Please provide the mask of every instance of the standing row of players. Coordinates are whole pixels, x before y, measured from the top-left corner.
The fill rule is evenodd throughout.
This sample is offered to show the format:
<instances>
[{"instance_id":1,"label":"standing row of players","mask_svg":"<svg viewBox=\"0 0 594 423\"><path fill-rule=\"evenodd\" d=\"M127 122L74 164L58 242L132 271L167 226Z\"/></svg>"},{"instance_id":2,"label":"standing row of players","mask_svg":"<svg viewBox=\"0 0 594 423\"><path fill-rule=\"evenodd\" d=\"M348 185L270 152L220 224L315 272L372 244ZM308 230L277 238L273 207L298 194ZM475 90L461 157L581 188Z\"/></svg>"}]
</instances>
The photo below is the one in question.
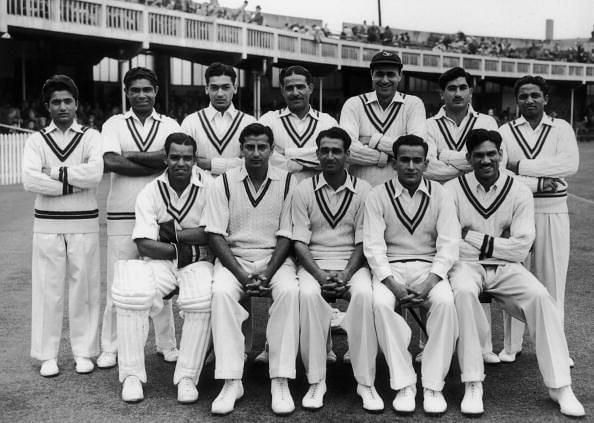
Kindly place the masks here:
<instances>
[{"instance_id":1,"label":"standing row of players","mask_svg":"<svg viewBox=\"0 0 594 423\"><path fill-rule=\"evenodd\" d=\"M378 341L390 368L392 389L399 391L392 406L400 412L413 412L416 380L407 349L411 331L394 309L395 304L424 304L428 310L428 338L422 365L425 412L440 414L447 408L441 392L459 331L458 352L466 389L461 411L468 414L482 413L483 356L490 351L488 321L478 305L478 291L489 290L513 316L529 324L545 383L564 414L579 415L585 413L570 389L569 359L563 333L563 296L569 248L565 177L577 171L577 144L568 123L546 116L547 86L541 77L523 77L514 88L522 116L494 133L495 121L471 109L472 77L460 67L449 70L439 78L444 107L427 122L421 99L397 91L403 65L395 53L379 52L370 62L374 91L346 100L339 123L308 105L313 86L310 72L296 65L281 72L281 88L287 107L264 115L259 123L232 106L237 80L232 67L213 63L205 72L210 106L187 117L182 126L154 111L158 80L150 69L131 69L123 80L131 110L106 122L101 135L75 123L78 91L69 77L55 76L44 85L43 96L53 122L27 141L24 159L24 187L37 193L34 227L32 357L42 360L41 375L56 376L65 280L69 281L71 340L77 373L87 373L95 368L90 358L98 355L99 286L98 209L94 191L103 171L113 172L107 208L108 234L108 286L98 367L113 367L118 359L124 401L143 399L144 351L149 314L154 321L157 349L170 362L178 359L169 294L179 285L179 306L184 312L184 325L175 377L180 403L197 400L196 384L212 332L217 363L214 376L226 382L211 411L230 413L236 399L242 396L243 340L241 325L248 313L237 302L244 294L273 296L267 333L273 410L281 415L295 409L286 380L295 377L295 360L299 344L311 386L302 403L307 408L321 408L325 391L325 359L330 313L322 294L351 298L345 321L353 369L364 408L371 411L384 408L373 384ZM521 348L522 329L506 330L505 350L499 356L511 361ZM533 241L536 215L533 271L553 296L517 264L526 258ZM422 177L439 181L456 180L448 185L461 200L450 205L441 186ZM287 257L292 240L300 266ZM526 187L533 191L535 209ZM372 272L364 266L364 252Z\"/></svg>"}]
</instances>

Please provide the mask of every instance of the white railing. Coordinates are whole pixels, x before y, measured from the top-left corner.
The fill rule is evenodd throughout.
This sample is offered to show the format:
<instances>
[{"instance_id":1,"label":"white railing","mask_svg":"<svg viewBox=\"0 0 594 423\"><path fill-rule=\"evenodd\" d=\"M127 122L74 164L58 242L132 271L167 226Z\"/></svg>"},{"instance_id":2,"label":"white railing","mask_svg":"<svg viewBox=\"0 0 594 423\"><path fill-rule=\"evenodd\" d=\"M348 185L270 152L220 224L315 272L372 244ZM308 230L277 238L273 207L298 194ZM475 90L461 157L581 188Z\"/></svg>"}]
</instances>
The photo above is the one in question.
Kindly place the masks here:
<instances>
[{"instance_id":1,"label":"white railing","mask_svg":"<svg viewBox=\"0 0 594 423\"><path fill-rule=\"evenodd\" d=\"M15 134L0 134L0 185L18 184L22 182L22 159L25 142L29 135L28 133L17 133Z\"/></svg>"},{"instance_id":2,"label":"white railing","mask_svg":"<svg viewBox=\"0 0 594 423\"><path fill-rule=\"evenodd\" d=\"M407 70L435 74L454 66L463 66L476 76L508 77L512 78L528 74L538 74L552 80L594 81L594 64L537 61L533 60L459 54L386 46L325 38L319 44L312 36L284 30L231 21L116 0L0 0L0 32L7 32L10 27L33 28L48 31L139 42L146 48L150 48L151 43L156 44L216 51L241 55L244 59L249 55L270 57L275 61L279 59L297 59L304 62L319 63L336 66L368 67L372 55L385 48L400 54Z\"/></svg>"}]
</instances>

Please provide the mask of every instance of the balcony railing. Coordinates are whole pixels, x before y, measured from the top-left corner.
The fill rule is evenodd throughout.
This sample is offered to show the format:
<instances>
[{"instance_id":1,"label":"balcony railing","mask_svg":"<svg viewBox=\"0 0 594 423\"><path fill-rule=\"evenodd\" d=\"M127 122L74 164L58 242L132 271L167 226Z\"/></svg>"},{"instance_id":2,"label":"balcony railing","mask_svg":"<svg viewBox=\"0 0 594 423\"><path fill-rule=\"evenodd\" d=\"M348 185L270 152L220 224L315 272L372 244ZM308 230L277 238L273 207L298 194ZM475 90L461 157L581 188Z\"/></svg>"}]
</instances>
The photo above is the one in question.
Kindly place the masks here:
<instances>
[{"instance_id":1,"label":"balcony railing","mask_svg":"<svg viewBox=\"0 0 594 423\"><path fill-rule=\"evenodd\" d=\"M245 57L250 55L280 59L297 59L302 62L321 63L339 67L367 67L374 54L384 48L399 53L408 71L437 73L454 66L462 66L477 76L507 77L514 78L527 74L538 74L553 80L594 81L594 64L537 61L524 59L489 57L393 47L326 38L317 43L312 36L284 30L202 16L116 0L0 0L0 32L7 32L11 27L32 29L139 42L147 49L152 44L177 46L239 54Z\"/></svg>"}]
</instances>

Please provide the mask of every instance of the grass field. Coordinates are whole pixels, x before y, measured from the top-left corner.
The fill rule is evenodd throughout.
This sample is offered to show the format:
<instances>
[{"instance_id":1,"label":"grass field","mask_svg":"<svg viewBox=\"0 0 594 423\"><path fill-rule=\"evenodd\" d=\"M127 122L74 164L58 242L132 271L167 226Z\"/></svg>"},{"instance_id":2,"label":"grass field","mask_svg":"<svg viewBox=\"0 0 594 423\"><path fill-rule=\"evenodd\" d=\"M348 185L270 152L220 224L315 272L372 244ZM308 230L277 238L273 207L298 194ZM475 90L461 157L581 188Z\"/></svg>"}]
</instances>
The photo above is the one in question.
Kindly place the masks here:
<instances>
[{"instance_id":1,"label":"grass field","mask_svg":"<svg viewBox=\"0 0 594 423\"><path fill-rule=\"evenodd\" d=\"M89 375L79 375L75 373L68 337L63 335L59 360L61 372L57 378L46 379L39 376L39 363L29 358L31 298L31 239L33 194L24 193L21 186L0 187L0 286L0 422L23 421L29 422L46 421L76 422L85 421L243 421L247 422L280 420L271 411L267 368L247 362L244 378L245 395L231 415L221 418L210 416L210 405L221 387L221 382L214 380L212 364L204 370L199 384L200 398L196 404L183 406L176 403L176 389L172 384L174 366L163 362L155 353L152 334L147 345L147 371L149 380L145 387L145 402L130 406L121 401L116 369L98 370ZM588 414L584 421L592 420L594 409L594 320L592 316L594 305L592 278L594 271L594 143L581 145L581 170L570 181L571 242L572 248L566 300L566 333L571 354L577 365L572 371L574 390L583 403ZM480 420L488 422L536 422L565 420L547 394L538 370L532 342L526 339L523 353L515 363L488 367L484 398L486 412ZM286 419L292 421L360 421L368 422L434 420L423 416L420 384L416 412L412 417L398 417L390 407L394 394L389 388L385 361L381 356L378 360L376 385L386 404L386 410L380 415L369 415L362 410L350 367L340 363L329 367L327 392L324 409L316 413L307 412L298 406L296 412ZM453 422L464 420L459 407L463 392L455 359L444 392L450 408L440 421ZM297 379L290 384L297 405L308 388L303 368L299 362ZM500 351L502 343L501 314L495 305L493 311L495 351ZM250 358L262 348L264 337L262 324L255 337L255 347ZM340 358L345 350L345 336L335 336L335 348ZM263 323L264 304L256 303L255 310L256 322ZM100 189L100 204L104 206L107 185L105 180ZM105 222L102 218L102 261L105 254ZM418 341L414 339L410 350L416 353ZM64 335L68 333L67 319L64 321ZM178 341L181 321L177 319Z\"/></svg>"}]
</instances>

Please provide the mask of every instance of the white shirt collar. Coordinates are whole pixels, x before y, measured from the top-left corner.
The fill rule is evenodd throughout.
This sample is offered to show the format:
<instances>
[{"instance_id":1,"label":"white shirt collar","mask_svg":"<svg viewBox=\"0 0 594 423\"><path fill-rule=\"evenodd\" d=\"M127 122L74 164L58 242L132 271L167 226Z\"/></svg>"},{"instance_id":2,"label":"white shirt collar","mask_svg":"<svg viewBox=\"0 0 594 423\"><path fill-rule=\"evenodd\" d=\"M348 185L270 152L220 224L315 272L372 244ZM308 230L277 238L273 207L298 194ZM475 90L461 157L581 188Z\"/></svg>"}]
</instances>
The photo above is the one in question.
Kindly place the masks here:
<instances>
[{"instance_id":1,"label":"white shirt collar","mask_svg":"<svg viewBox=\"0 0 594 423\"><path fill-rule=\"evenodd\" d=\"M232 119L235 117L238 111L237 110L234 106L232 102L229 107L223 112L222 113L213 107L210 103L206 109L205 108L205 113L209 121L213 120L217 114L223 116L228 115Z\"/></svg>"},{"instance_id":2,"label":"white shirt collar","mask_svg":"<svg viewBox=\"0 0 594 423\"><path fill-rule=\"evenodd\" d=\"M452 119L448 117L446 113L445 107L446 106L442 105L438 112L434 117L437 119L444 117L448 119L453 121ZM467 112L464 118L465 119L470 115L475 115L473 116L478 117L479 113L473 109L472 105L470 103L468 106Z\"/></svg>"},{"instance_id":3,"label":"white shirt collar","mask_svg":"<svg viewBox=\"0 0 594 423\"><path fill-rule=\"evenodd\" d=\"M267 175L266 179L276 180L280 180L281 178L281 172L276 168L269 163L268 168ZM245 163L240 167L238 175L238 180L242 181L243 180L249 176L246 168Z\"/></svg>"},{"instance_id":4,"label":"white shirt collar","mask_svg":"<svg viewBox=\"0 0 594 423\"><path fill-rule=\"evenodd\" d=\"M335 191L328 183L324 177L323 172L319 173L319 178L315 188L314 189L315 191L319 190L325 186L327 186L336 192L339 192L344 189L348 189L354 193L356 193L355 187L353 185L353 178L345 170L346 174L346 179L344 183L339 187Z\"/></svg>"},{"instance_id":5,"label":"white shirt collar","mask_svg":"<svg viewBox=\"0 0 594 423\"><path fill-rule=\"evenodd\" d=\"M140 119L137 116L133 111L131 107L124 115L125 120L126 119L133 118L139 121L140 123ZM158 114L154 108L153 108L152 112L150 116L153 120L161 121L162 119L162 115Z\"/></svg>"},{"instance_id":6,"label":"white shirt collar","mask_svg":"<svg viewBox=\"0 0 594 423\"><path fill-rule=\"evenodd\" d=\"M537 126L537 128L542 125L546 125L553 126L555 125L554 121L555 120L545 113L544 113L542 118L540 122ZM512 124L517 127L518 126L526 124L530 125L529 124L529 123L525 118L524 116L520 116L520 117L515 120L514 120Z\"/></svg>"},{"instance_id":7,"label":"white shirt collar","mask_svg":"<svg viewBox=\"0 0 594 423\"><path fill-rule=\"evenodd\" d=\"M190 181L190 184L195 185L201 188L204 187L204 183L205 177L200 169L195 165L192 168L192 173ZM163 173L158 176L157 179L167 184L169 188L173 189L169 182L167 168Z\"/></svg>"},{"instance_id":8,"label":"white shirt collar","mask_svg":"<svg viewBox=\"0 0 594 423\"><path fill-rule=\"evenodd\" d=\"M379 103L376 91L372 91L372 92L366 94L366 104L369 104L373 102L377 102L379 106ZM403 97L400 92L397 91L394 95L390 103L390 105L395 102L403 103L405 102Z\"/></svg>"},{"instance_id":9,"label":"white shirt collar","mask_svg":"<svg viewBox=\"0 0 594 423\"><path fill-rule=\"evenodd\" d=\"M395 191L395 198L399 197L405 190L405 189L401 184L398 179L398 177L396 177L392 179L394 185ZM431 194L427 185L425 178L422 178L420 183L415 192L415 193L420 191L429 197L431 197Z\"/></svg>"},{"instance_id":10,"label":"white shirt collar","mask_svg":"<svg viewBox=\"0 0 594 423\"><path fill-rule=\"evenodd\" d=\"M312 118L318 120L319 118L319 113L317 110L313 109L310 105L307 113L304 117L310 116ZM287 106L280 111L279 115L282 117L289 115L293 116L297 119L299 119L297 115L291 112Z\"/></svg>"},{"instance_id":11,"label":"white shirt collar","mask_svg":"<svg viewBox=\"0 0 594 423\"><path fill-rule=\"evenodd\" d=\"M466 176L470 187L476 191L482 190L483 192L487 192L483 186L478 180L475 175L474 170L473 172L469 172ZM499 177L490 188L489 192L493 190L494 187L498 192L504 184L507 179L508 174L500 169L500 173Z\"/></svg>"},{"instance_id":12,"label":"white shirt collar","mask_svg":"<svg viewBox=\"0 0 594 423\"><path fill-rule=\"evenodd\" d=\"M72 124L64 133L66 133L70 130L74 132L82 133L82 127L75 119ZM55 124L53 120L50 123L44 130L45 133L50 133L54 131L59 129Z\"/></svg>"}]
</instances>

